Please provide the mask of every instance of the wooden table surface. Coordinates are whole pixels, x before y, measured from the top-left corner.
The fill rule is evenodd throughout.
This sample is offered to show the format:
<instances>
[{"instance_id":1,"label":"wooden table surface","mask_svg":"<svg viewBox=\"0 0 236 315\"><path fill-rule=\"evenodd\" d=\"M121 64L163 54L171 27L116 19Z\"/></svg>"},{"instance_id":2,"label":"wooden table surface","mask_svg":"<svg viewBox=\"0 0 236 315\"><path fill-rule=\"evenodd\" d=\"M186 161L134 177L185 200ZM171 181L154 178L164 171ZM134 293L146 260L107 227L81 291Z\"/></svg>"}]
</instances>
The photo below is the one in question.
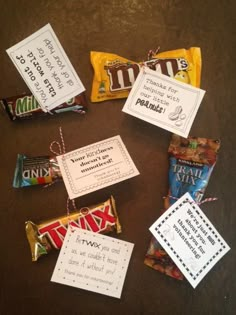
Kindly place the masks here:
<instances>
[{"instance_id":1,"label":"wooden table surface","mask_svg":"<svg viewBox=\"0 0 236 315\"><path fill-rule=\"evenodd\" d=\"M11 122L2 110L0 114L1 143L0 148L0 185L1 189L0 208L1 250L0 267L0 313L4 315L19 314L161 314L216 314L227 315L236 313L235 250L236 241L235 232L236 217L235 188L235 158L234 137L236 133L235 114L235 72L236 32L235 1L224 1L134 0L89 1L79 0L1 1L0 12L1 27L0 48L1 69L0 82L0 98L17 95L29 90L8 56L6 50L47 24L51 24L75 69L85 86L89 109L86 115L82 116L72 112L23 122ZM90 102L93 74L93 69L90 62L90 50L113 53L135 61L147 60L147 52L158 47L165 51L181 48L200 47L202 54L202 67L201 86L206 92L190 132L192 136L222 139L222 143L217 163L211 177L205 196L217 197L218 201L203 205L202 209L229 245L231 249L214 267L194 290L187 281L178 281L153 270L142 263L151 237L149 227L159 217L168 187L168 158L167 151L172 133L121 112L125 99L95 103ZM59 126L62 126L67 152L113 136L120 135L140 173L139 176L78 198L76 202L78 207L94 204L104 200L112 194L115 198L123 230L119 238L135 244L120 300L84 290L49 282L58 256L57 250L35 263L32 262L23 222L30 220L37 222L65 214L67 195L63 182L44 189L40 186L18 189L11 187L18 153L34 156L50 154L49 145L54 140L59 140Z\"/></svg>"}]
</instances>

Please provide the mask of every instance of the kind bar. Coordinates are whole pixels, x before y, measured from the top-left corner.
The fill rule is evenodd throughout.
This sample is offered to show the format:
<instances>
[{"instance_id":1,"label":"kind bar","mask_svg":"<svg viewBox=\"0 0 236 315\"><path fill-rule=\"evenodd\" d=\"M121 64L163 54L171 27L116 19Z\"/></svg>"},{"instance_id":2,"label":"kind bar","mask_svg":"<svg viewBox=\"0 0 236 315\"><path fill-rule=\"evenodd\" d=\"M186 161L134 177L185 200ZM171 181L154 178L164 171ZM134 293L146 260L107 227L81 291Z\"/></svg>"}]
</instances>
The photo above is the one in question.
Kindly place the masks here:
<instances>
[{"instance_id":1,"label":"kind bar","mask_svg":"<svg viewBox=\"0 0 236 315\"><path fill-rule=\"evenodd\" d=\"M83 208L69 215L64 216L46 221L39 224L35 224L30 221L25 222L26 233L30 246L32 257L32 261L37 261L41 256L49 253L53 249L60 249L67 231L69 221L71 227L75 227L99 233L108 233L114 231L121 234L121 228L116 209L114 198L111 196L107 201L95 205Z\"/></svg>"},{"instance_id":2,"label":"kind bar","mask_svg":"<svg viewBox=\"0 0 236 315\"><path fill-rule=\"evenodd\" d=\"M90 55L91 62L94 69L94 75L92 87L91 100L93 102L99 102L112 99L127 98L129 92L133 85L135 80L139 74L140 68L144 65L151 69L188 84L198 87L200 86L201 66L201 48L193 47L187 50L181 49L154 54L150 60L143 62L135 62L111 53L97 52L92 51Z\"/></svg>"},{"instance_id":3,"label":"kind bar","mask_svg":"<svg viewBox=\"0 0 236 315\"><path fill-rule=\"evenodd\" d=\"M58 163L55 157L44 156L36 157L28 157L22 154L18 154L15 172L14 174L13 187L17 188L35 185L44 184L48 184L58 180L62 178L58 164Z\"/></svg>"},{"instance_id":4,"label":"kind bar","mask_svg":"<svg viewBox=\"0 0 236 315\"><path fill-rule=\"evenodd\" d=\"M1 103L11 120L19 120L28 119L41 116L58 114L61 113L71 111L82 114L85 114L87 110L87 103L85 93L82 93L62 104L58 106L52 110L47 112L44 112L35 98L32 94L27 95L25 94L18 96L6 98L1 100Z\"/></svg>"},{"instance_id":5,"label":"kind bar","mask_svg":"<svg viewBox=\"0 0 236 315\"><path fill-rule=\"evenodd\" d=\"M211 139L190 137L186 139L177 135L173 135L168 151L169 155L169 188L168 195L165 199L164 204L164 210L166 210L179 198L188 192L196 202L200 202L202 199L217 159L217 154L220 147L220 141ZM161 272L178 279L182 280L184 276L168 255L161 247L160 245L154 237L152 237L145 259L145 264Z\"/></svg>"}]
</instances>

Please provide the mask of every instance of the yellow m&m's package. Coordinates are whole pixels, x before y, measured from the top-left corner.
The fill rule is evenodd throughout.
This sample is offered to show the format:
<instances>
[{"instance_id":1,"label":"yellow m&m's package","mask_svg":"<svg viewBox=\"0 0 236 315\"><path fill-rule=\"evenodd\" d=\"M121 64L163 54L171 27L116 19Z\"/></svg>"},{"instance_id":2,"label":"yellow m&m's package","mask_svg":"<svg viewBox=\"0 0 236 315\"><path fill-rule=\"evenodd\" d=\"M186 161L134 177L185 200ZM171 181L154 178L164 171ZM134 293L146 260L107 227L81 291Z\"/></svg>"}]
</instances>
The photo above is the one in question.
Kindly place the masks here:
<instances>
[{"instance_id":1,"label":"yellow m&m's package","mask_svg":"<svg viewBox=\"0 0 236 315\"><path fill-rule=\"evenodd\" d=\"M196 87L200 87L201 67L201 50L197 47L192 47L187 50L185 49L180 49L153 54L149 60L142 62L135 62L111 53L99 52L92 51L90 55L91 61L94 71L94 76L92 85L91 102L99 102L114 99L126 98L136 79L142 66L145 66L151 69L185 83L190 84Z\"/></svg>"}]
</instances>

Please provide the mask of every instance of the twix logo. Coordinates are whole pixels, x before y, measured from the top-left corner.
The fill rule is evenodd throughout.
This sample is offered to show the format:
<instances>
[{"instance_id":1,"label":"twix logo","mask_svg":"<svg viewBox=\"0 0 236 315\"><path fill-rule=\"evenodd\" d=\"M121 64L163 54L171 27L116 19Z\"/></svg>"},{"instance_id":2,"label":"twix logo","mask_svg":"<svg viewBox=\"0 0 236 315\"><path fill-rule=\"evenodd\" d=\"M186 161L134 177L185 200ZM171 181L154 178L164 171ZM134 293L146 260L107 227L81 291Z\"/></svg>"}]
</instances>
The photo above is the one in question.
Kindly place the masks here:
<instances>
[{"instance_id":1,"label":"twix logo","mask_svg":"<svg viewBox=\"0 0 236 315\"><path fill-rule=\"evenodd\" d=\"M113 214L111 209L111 205L106 205L101 208L97 208L90 210L84 215L78 214L78 218L75 220L70 220L70 223L72 226L95 232L101 232L105 230L109 226L114 226L116 223L116 219ZM66 226L60 221L62 220L58 220L43 226L38 231L40 235L46 235L49 239L54 247L58 249L61 248L64 239L67 231L67 224Z\"/></svg>"},{"instance_id":2,"label":"twix logo","mask_svg":"<svg viewBox=\"0 0 236 315\"><path fill-rule=\"evenodd\" d=\"M103 68L106 70L110 80L110 91L112 92L129 89L132 87L140 71L141 64L135 63L124 63L116 61L117 62L111 62ZM158 72L166 75L170 77L174 77L179 71L188 69L188 63L186 59L182 58L169 58L167 59L153 59L142 63L149 68Z\"/></svg>"}]
</instances>

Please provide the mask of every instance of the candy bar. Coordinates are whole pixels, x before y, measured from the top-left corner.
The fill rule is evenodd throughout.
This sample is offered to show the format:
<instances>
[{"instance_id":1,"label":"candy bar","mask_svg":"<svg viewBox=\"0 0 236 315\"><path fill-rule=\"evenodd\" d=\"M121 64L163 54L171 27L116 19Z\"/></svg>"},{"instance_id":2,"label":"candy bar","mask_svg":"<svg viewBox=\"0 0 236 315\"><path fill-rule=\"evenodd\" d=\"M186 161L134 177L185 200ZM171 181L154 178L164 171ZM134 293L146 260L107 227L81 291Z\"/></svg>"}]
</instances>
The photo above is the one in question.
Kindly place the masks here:
<instances>
[{"instance_id":1,"label":"candy bar","mask_svg":"<svg viewBox=\"0 0 236 315\"><path fill-rule=\"evenodd\" d=\"M44 156L36 157L27 157L26 155L18 154L15 172L14 174L13 187L17 188L35 185L44 184L49 184L58 180L62 178L58 163L55 157Z\"/></svg>"},{"instance_id":2,"label":"candy bar","mask_svg":"<svg viewBox=\"0 0 236 315\"><path fill-rule=\"evenodd\" d=\"M99 233L106 233L114 231L117 233L121 233L121 228L116 209L114 198L112 196L104 202L91 206L82 208L79 210L67 215L45 221L39 224L36 224L31 221L25 222L26 233L30 246L32 257L32 261L37 261L39 257L48 253L53 249L60 249L67 231L69 221L69 228L75 227Z\"/></svg>"},{"instance_id":3,"label":"candy bar","mask_svg":"<svg viewBox=\"0 0 236 315\"><path fill-rule=\"evenodd\" d=\"M32 94L25 94L17 96L2 99L0 103L8 115L11 120L20 120L33 118L48 115L52 115L70 111L76 112L81 114L85 114L87 110L87 103L85 93L81 93L73 98L51 110L52 111L44 112L40 105Z\"/></svg>"}]
</instances>

